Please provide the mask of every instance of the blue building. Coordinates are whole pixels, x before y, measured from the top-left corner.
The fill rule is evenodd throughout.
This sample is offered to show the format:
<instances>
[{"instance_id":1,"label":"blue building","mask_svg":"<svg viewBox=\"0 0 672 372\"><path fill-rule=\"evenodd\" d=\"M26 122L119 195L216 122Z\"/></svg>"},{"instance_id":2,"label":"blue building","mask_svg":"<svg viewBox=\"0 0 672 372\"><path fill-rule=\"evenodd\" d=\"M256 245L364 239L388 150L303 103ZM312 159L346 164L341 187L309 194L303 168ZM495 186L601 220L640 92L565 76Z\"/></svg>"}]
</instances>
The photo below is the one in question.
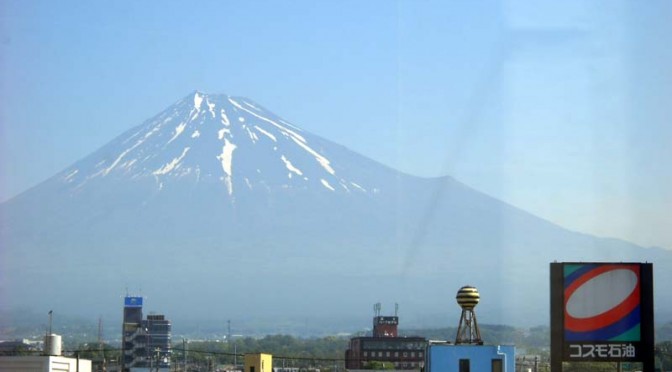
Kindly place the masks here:
<instances>
[{"instance_id":1,"label":"blue building","mask_svg":"<svg viewBox=\"0 0 672 372\"><path fill-rule=\"evenodd\" d=\"M437 344L430 343L427 348L425 366L425 372L515 372L515 346L509 345L457 345L445 343Z\"/></svg>"}]
</instances>

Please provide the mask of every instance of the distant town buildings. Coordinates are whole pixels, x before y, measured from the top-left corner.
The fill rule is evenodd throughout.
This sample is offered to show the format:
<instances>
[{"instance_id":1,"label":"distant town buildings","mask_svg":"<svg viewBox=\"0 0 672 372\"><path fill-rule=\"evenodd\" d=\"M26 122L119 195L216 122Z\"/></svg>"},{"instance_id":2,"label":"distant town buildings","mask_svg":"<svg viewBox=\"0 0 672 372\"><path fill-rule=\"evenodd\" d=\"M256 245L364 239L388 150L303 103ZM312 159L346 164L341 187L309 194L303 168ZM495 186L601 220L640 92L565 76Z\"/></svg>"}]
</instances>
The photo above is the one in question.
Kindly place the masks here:
<instances>
[{"instance_id":1,"label":"distant town buildings","mask_svg":"<svg viewBox=\"0 0 672 372\"><path fill-rule=\"evenodd\" d=\"M399 319L397 307L393 316L382 316L380 303L374 306L373 328L371 335L350 338L349 348L345 352L345 369L350 372L360 372L364 370L384 370L391 369L410 372L466 372L479 371L500 372L513 371L516 366L515 345L484 345L476 319L475 308L479 302L480 295L475 287L465 285L457 293L456 300L462 311L455 341L429 341L421 336L401 337L398 332ZM121 363L107 366L104 359L98 364L79 358L79 350L70 351L71 358L63 357L61 336L47 332L43 350L37 350L38 341L18 340L14 342L0 342L0 371L29 371L40 372L63 371L91 372L93 367L96 371L121 372L167 372L171 370L171 322L160 314L151 314L143 319L143 298L127 296L124 300L121 351ZM234 357L234 366L216 366L216 357L208 357L206 368L199 362L188 366L186 356L186 344L183 343L182 364L173 366L188 370L220 370L242 372L293 372L304 371L320 372L317 368L301 366L285 366L285 359L307 359L281 357L283 367L273 367L273 355L265 353L244 354L244 371L239 371L234 354L227 354ZM333 360L333 369L338 371L337 360ZM539 361L536 357L534 363L535 369ZM16 355L28 352L34 355ZM6 356L2 356L4 348Z\"/></svg>"},{"instance_id":2,"label":"distant town buildings","mask_svg":"<svg viewBox=\"0 0 672 372\"><path fill-rule=\"evenodd\" d=\"M380 303L374 306L375 315L373 319L373 329L372 336L352 338L348 349L345 354L345 368L350 370L372 368L375 363L390 363L398 370L420 369L425 356L425 348L428 341L423 337L398 337L398 330L399 319L395 310L395 316L380 316Z\"/></svg>"},{"instance_id":3,"label":"distant town buildings","mask_svg":"<svg viewBox=\"0 0 672 372\"><path fill-rule=\"evenodd\" d=\"M0 372L13 372L17 371L28 372L92 372L92 364L91 360L67 357L62 356L62 350L61 335L49 334L45 336L44 349L41 355L24 355L0 356ZM24 349L23 346L32 343L22 340L19 342L10 343L3 346L7 347L14 346L18 348L14 351L34 351Z\"/></svg>"},{"instance_id":4,"label":"distant town buildings","mask_svg":"<svg viewBox=\"0 0 672 372\"><path fill-rule=\"evenodd\" d=\"M0 355L13 355L18 352L34 352L42 349L44 345L43 346L43 341L35 341L27 339L16 339L18 340L4 341L0 341Z\"/></svg>"},{"instance_id":5,"label":"distant town buildings","mask_svg":"<svg viewBox=\"0 0 672 372\"><path fill-rule=\"evenodd\" d=\"M131 297L127 296L124 300L122 335L122 372L131 372L137 370L150 368L153 370L170 371L171 337L171 323L162 315L149 315L144 320L142 311L143 297Z\"/></svg>"}]
</instances>

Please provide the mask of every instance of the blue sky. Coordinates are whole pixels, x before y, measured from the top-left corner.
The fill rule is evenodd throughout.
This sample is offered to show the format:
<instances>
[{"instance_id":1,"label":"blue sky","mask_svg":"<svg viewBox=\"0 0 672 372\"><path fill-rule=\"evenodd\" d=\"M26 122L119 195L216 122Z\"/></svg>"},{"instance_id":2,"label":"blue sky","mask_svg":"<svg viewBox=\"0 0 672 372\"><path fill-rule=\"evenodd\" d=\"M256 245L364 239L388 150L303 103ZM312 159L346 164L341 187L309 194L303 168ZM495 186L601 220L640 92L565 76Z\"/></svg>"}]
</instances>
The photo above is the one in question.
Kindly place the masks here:
<instances>
[{"instance_id":1,"label":"blue sky","mask_svg":"<svg viewBox=\"0 0 672 372\"><path fill-rule=\"evenodd\" d=\"M672 166L672 43L672 3L664 1L637 2L539 1L506 0L494 1L204 1L196 3L169 1L121 1L113 2L5 0L0 8L0 202L41 182L192 91L248 96L296 125L405 172L420 176L451 175L475 188L573 230L672 248Z\"/></svg>"}]
</instances>

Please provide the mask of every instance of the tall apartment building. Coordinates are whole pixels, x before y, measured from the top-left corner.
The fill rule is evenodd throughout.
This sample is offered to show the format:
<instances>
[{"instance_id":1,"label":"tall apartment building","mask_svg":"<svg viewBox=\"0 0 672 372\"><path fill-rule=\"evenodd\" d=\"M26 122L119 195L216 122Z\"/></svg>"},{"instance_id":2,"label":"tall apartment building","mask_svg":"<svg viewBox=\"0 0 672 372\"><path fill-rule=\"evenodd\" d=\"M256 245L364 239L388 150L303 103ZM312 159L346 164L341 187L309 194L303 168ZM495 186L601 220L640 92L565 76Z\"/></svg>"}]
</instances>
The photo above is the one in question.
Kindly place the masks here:
<instances>
[{"instance_id":1,"label":"tall apartment building","mask_svg":"<svg viewBox=\"0 0 672 372\"><path fill-rule=\"evenodd\" d=\"M124 302L124 312L122 332L122 372L132 372L136 369L145 369L149 368L153 370L157 368L161 371L168 371L170 367L171 322L162 315L149 315L144 320L142 311L143 297L132 297L126 296Z\"/></svg>"}]
</instances>

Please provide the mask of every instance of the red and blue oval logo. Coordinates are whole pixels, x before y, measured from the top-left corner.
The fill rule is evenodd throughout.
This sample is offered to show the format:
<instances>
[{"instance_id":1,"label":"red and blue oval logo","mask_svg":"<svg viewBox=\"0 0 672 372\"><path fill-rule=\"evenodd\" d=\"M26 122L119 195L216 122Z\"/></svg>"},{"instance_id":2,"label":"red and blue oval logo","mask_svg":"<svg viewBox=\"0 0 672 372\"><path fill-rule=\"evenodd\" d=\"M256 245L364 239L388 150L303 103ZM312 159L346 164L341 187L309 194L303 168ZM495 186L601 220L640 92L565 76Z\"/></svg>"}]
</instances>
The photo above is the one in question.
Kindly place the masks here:
<instances>
[{"instance_id":1,"label":"red and blue oval logo","mask_svg":"<svg viewBox=\"0 0 672 372\"><path fill-rule=\"evenodd\" d=\"M639 341L639 334L638 329L640 322L640 276L639 265L619 264L586 264L573 267L565 273L564 301L565 317L565 340L570 341Z\"/></svg>"}]
</instances>

